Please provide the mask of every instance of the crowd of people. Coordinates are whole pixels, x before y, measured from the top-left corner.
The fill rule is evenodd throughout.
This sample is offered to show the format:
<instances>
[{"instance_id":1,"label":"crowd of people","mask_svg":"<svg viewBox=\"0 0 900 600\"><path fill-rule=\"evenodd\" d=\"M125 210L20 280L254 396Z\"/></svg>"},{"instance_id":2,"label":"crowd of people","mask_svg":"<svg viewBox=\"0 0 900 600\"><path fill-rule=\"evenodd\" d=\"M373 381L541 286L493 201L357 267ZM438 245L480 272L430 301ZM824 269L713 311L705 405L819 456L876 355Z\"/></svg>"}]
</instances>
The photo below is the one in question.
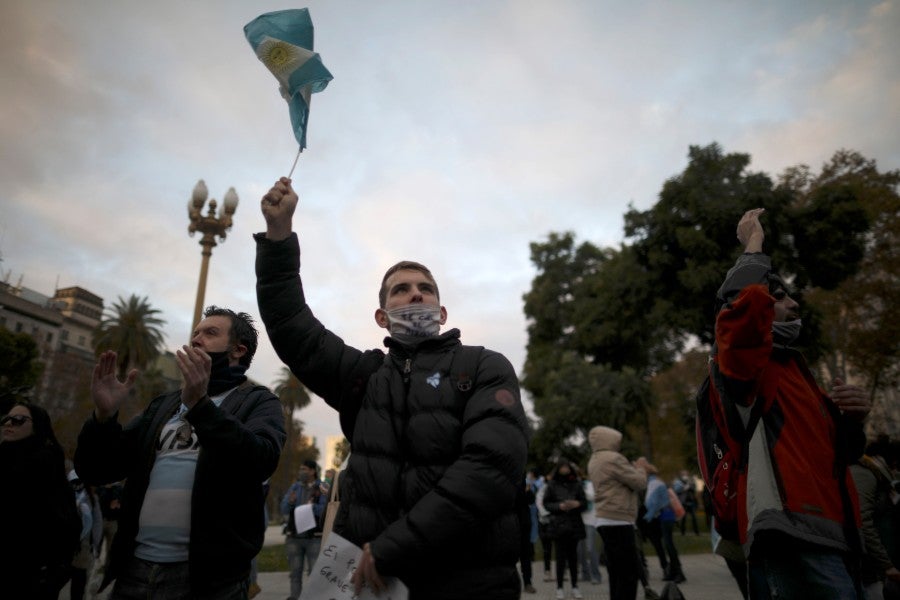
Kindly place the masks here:
<instances>
[{"instance_id":1,"label":"crowd of people","mask_svg":"<svg viewBox=\"0 0 900 600\"><path fill-rule=\"evenodd\" d=\"M531 532L520 558L524 592L535 593L531 565L536 540L540 538L545 581L556 581L556 598L566 598L565 585L568 576L571 598L584 597L578 583L596 585L603 583L602 565L606 566L611 598L634 598L640 581L646 598L657 598L658 594L651 586L642 541L649 538L658 555L664 581L684 582L685 578L671 534L676 521L665 483L658 479L657 470L644 456L631 462L619 452L623 434L613 428L598 426L591 430L589 440L593 452L586 471L566 459L561 459L543 475L537 476L535 470L529 470L525 482L525 498L530 510L524 512L522 530ZM695 479L686 475L680 481L696 489ZM681 497L686 498L688 491L683 488ZM550 571L555 557L555 571Z\"/></svg>"},{"instance_id":2,"label":"crowd of people","mask_svg":"<svg viewBox=\"0 0 900 600\"><path fill-rule=\"evenodd\" d=\"M333 408L353 451L339 474L305 460L289 490L278 490L292 600L297 600L320 552L325 524L362 550L349 586L381 592L396 577L408 588L410 600L511 599L535 592L532 564L540 541L544 581L555 583L557 599L584 597L583 586L607 583L611 600L634 600L640 583L645 598L656 598L644 549L649 541L668 587L688 581L678 552L677 535L702 535L696 514L702 505L713 549L722 553L744 598L897 599L900 490L896 446L884 439L866 445L862 424L871 407L865 391L836 378L825 393L793 346L801 327L799 306L763 251L762 209L746 212L735 229L744 250L717 293L716 339L710 355L711 388L743 437L727 515L714 477L703 480L687 470L662 474L647 456L626 457L622 432L602 424L588 434L589 456L584 462L561 456L545 468L526 470L530 431L513 365L499 352L462 344L457 328L441 332L448 315L432 272L419 262L401 261L386 271L378 288L375 324L386 331L385 350L356 350L319 321L308 304L300 276L300 248L292 222L298 199L289 179L280 178L261 200L267 230L256 235L257 300L262 321L278 355L307 388ZM116 352L101 352L91 380L92 416L84 423L70 469L44 408L24 401L3 407L0 472L5 483L0 509L8 518L6 537L20 542L0 565L3 598L54 599L67 581L74 599L108 588L114 600L154 597L215 600L252 598L260 592L255 564L269 519L264 502L286 438L282 405L272 392L245 377L258 345L257 327L248 313L210 306L176 357L184 385L152 400L134 420L121 424L118 411L132 392L138 371L122 372ZM339 480L342 498L335 513L327 514Z\"/></svg>"}]
</instances>

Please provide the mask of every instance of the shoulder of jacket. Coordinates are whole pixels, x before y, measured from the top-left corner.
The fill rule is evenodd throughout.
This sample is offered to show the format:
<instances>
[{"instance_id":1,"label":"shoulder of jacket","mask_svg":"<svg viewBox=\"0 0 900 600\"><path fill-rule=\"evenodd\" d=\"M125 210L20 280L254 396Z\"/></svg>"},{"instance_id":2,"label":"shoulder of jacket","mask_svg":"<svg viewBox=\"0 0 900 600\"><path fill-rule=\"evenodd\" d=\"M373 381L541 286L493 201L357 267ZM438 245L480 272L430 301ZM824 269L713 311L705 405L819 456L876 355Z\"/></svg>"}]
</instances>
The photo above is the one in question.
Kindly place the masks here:
<instances>
[{"instance_id":1,"label":"shoulder of jacket","mask_svg":"<svg viewBox=\"0 0 900 600\"><path fill-rule=\"evenodd\" d=\"M268 387L260 384L246 382L237 387L240 390L246 390L246 396L250 397L266 399L267 398L273 398L277 400L278 396Z\"/></svg>"}]
</instances>

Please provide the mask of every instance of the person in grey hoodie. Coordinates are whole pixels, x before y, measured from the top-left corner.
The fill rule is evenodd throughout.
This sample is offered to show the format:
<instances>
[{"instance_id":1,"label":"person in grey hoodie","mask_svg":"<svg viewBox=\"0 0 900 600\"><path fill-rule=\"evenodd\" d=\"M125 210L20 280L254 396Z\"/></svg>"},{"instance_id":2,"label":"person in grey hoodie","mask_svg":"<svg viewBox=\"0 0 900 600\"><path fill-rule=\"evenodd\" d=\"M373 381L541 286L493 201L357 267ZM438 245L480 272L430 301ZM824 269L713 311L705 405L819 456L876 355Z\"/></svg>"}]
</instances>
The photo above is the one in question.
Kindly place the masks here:
<instances>
[{"instance_id":1,"label":"person in grey hoodie","mask_svg":"<svg viewBox=\"0 0 900 600\"><path fill-rule=\"evenodd\" d=\"M595 509L599 533L605 546L611 600L633 600L636 594L639 576L634 528L638 512L638 491L647 486L647 475L619 452L623 433L609 427L598 426L591 429L589 436L592 453L588 466L588 473L595 489Z\"/></svg>"}]
</instances>

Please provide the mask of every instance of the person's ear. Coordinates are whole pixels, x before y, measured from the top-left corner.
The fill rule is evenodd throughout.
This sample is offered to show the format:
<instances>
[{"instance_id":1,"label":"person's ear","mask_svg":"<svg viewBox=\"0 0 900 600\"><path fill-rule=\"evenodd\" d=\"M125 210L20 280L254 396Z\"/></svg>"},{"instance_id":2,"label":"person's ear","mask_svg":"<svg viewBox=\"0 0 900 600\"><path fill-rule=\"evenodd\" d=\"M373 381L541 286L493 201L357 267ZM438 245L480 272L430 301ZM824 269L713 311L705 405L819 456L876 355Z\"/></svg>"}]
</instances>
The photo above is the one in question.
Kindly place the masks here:
<instances>
[{"instance_id":1,"label":"person's ear","mask_svg":"<svg viewBox=\"0 0 900 600\"><path fill-rule=\"evenodd\" d=\"M445 307L441 305L440 310L440 324L443 325L446 323L448 315Z\"/></svg>"},{"instance_id":2,"label":"person's ear","mask_svg":"<svg viewBox=\"0 0 900 600\"><path fill-rule=\"evenodd\" d=\"M389 329L389 321L387 313L383 308L379 308L375 310L374 316L375 320L378 326L382 328Z\"/></svg>"},{"instance_id":3,"label":"person's ear","mask_svg":"<svg viewBox=\"0 0 900 600\"><path fill-rule=\"evenodd\" d=\"M238 362L247 352L247 347L242 344L235 344L232 348L229 354L229 359L233 361Z\"/></svg>"}]
</instances>

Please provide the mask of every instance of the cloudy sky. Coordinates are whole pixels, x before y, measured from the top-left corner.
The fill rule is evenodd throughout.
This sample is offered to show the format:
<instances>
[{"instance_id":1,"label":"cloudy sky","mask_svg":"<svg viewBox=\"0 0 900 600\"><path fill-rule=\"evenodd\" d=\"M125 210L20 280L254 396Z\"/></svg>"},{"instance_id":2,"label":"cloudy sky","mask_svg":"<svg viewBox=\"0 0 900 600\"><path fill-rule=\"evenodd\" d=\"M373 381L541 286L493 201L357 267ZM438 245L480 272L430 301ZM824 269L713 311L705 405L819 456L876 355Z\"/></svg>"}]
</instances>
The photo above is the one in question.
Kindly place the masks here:
<instances>
[{"instance_id":1,"label":"cloudy sky","mask_svg":"<svg viewBox=\"0 0 900 600\"><path fill-rule=\"evenodd\" d=\"M302 199L294 222L303 248L303 274L310 304L321 319L348 342L361 348L380 347L383 334L373 319L381 273L399 259L417 259L433 268L449 311L449 325L462 329L464 342L499 349L521 370L527 335L521 300L535 273L529 259L529 242L543 241L550 232L574 231L579 240L612 246L622 242L622 216L630 203L641 210L653 205L664 181L685 169L688 146L719 142L727 152L749 152L753 169L775 174L802 162L817 169L839 148L855 149L885 169L900 168L900 1L612 2L310 0L317 50L335 79L313 99L308 141L294 177ZM218 201L232 185L240 197L233 228L212 255L206 301L256 313L251 233L264 229L258 199L277 177L287 173L297 150L276 81L250 50L241 28L262 12L305 6L232 0L198 1L3 0L0 4L0 249L2 277L48 295L58 286L81 286L103 297L108 307L120 296L146 295L166 320L167 347L174 350L188 339L201 259L198 237L188 238L186 204L197 180L203 178ZM300 416L320 442L339 431L336 415L319 400ZM281 366L265 339L249 375L271 385Z\"/></svg>"}]
</instances>

